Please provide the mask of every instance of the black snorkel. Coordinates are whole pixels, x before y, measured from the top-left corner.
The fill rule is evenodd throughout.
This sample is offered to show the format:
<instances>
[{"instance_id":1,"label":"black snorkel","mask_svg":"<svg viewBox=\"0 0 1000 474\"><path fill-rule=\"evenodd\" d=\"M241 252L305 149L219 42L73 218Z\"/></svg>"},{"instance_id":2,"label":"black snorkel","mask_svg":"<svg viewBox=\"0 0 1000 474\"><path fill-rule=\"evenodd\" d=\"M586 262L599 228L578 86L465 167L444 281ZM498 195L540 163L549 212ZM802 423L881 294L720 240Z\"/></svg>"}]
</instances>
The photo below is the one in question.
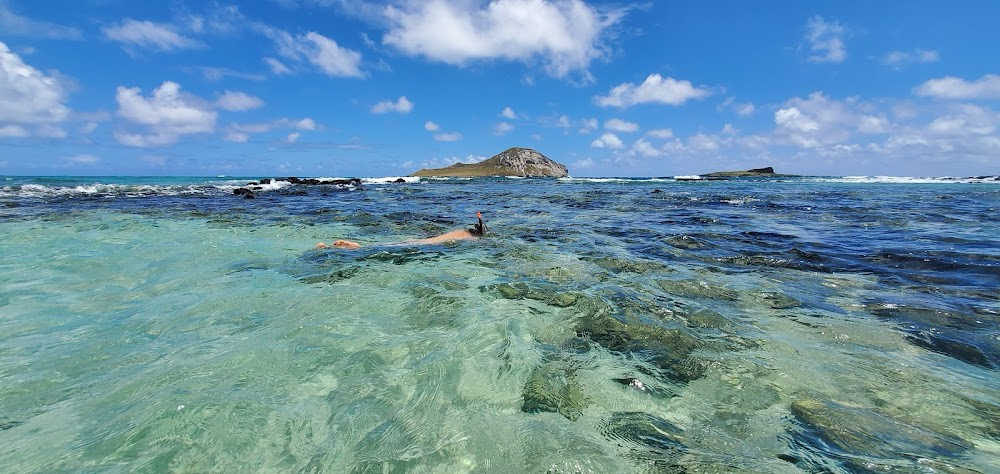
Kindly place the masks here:
<instances>
[{"instance_id":1,"label":"black snorkel","mask_svg":"<svg viewBox=\"0 0 1000 474\"><path fill-rule=\"evenodd\" d=\"M469 229L470 234L477 236L483 236L488 229L485 225L482 219L480 211L476 213L478 222L473 225L475 226L471 229Z\"/></svg>"}]
</instances>

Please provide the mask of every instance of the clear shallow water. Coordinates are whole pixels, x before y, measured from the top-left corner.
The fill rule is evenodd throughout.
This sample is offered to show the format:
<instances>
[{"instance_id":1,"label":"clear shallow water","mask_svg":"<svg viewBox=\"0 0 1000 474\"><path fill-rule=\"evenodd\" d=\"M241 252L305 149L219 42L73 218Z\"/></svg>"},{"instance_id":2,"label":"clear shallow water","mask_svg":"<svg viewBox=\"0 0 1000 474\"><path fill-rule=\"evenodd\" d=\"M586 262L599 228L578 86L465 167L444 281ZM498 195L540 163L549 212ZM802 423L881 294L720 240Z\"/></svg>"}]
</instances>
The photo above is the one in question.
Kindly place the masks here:
<instances>
[{"instance_id":1,"label":"clear shallow water","mask_svg":"<svg viewBox=\"0 0 1000 474\"><path fill-rule=\"evenodd\" d=\"M246 179L104 178L9 178L0 184L0 440L2 471L201 472L818 472L996 472L1000 467L1000 223L1000 187L993 181L807 178L778 181L568 180L427 180L405 183L372 180L360 187L271 185L249 200L231 195ZM425 247L379 245L468 226L479 209L493 232L481 241ZM350 237L367 245L357 252L310 250L316 242Z\"/></svg>"}]
</instances>

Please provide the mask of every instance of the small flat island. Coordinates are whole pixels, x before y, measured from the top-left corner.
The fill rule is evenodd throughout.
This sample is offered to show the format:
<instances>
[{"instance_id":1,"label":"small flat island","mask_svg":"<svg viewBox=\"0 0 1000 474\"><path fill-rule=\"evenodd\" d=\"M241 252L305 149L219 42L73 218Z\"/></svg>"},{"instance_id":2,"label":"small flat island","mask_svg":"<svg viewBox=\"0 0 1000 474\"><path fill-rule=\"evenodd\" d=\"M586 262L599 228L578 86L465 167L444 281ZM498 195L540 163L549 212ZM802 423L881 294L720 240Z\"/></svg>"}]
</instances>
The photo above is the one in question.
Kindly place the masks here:
<instances>
[{"instance_id":1,"label":"small flat island","mask_svg":"<svg viewBox=\"0 0 1000 474\"><path fill-rule=\"evenodd\" d=\"M431 169L423 169L409 175L416 177L476 177L499 176L538 177L554 177L559 178L569 176L567 167L530 148L512 147L490 158L480 162L471 164L459 163L443 168Z\"/></svg>"},{"instance_id":2,"label":"small flat island","mask_svg":"<svg viewBox=\"0 0 1000 474\"><path fill-rule=\"evenodd\" d=\"M693 176L681 176L675 177L676 180L681 181L716 180L723 180L733 178L772 178L795 177L799 175L781 174L775 173L773 167L766 167L740 171L722 171Z\"/></svg>"}]
</instances>

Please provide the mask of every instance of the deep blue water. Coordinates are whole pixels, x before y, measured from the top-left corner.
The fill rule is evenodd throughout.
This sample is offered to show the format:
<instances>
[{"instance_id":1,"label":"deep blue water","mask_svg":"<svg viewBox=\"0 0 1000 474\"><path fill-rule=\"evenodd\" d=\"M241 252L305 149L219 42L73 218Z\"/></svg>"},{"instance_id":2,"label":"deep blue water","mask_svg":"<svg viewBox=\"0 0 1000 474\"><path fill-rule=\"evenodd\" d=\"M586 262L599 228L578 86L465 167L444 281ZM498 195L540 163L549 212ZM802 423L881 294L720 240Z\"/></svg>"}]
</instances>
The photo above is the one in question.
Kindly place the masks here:
<instances>
[{"instance_id":1,"label":"deep blue water","mask_svg":"<svg viewBox=\"0 0 1000 474\"><path fill-rule=\"evenodd\" d=\"M671 179L526 179L366 180L359 186L269 184L248 200L232 194L250 178L9 178L0 182L0 440L3 472L266 471L293 472L953 472L997 472L1000 465L1000 181L985 179L800 178L690 182ZM480 240L431 246L384 245L469 227L481 210L491 231ZM343 238L359 241L361 250L313 250L313 244Z\"/></svg>"}]
</instances>

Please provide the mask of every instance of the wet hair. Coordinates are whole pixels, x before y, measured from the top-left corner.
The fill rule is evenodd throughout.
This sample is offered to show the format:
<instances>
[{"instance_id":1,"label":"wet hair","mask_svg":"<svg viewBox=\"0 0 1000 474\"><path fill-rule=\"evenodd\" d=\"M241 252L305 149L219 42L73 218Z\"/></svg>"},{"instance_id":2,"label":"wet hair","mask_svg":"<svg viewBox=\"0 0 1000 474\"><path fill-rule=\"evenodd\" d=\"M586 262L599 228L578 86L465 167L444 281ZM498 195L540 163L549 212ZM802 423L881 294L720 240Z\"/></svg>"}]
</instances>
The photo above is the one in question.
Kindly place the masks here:
<instances>
[{"instance_id":1,"label":"wet hair","mask_svg":"<svg viewBox=\"0 0 1000 474\"><path fill-rule=\"evenodd\" d=\"M485 234L488 230L481 217L477 212L478 220L471 229L467 230L472 235L477 236L481 236Z\"/></svg>"}]
</instances>

